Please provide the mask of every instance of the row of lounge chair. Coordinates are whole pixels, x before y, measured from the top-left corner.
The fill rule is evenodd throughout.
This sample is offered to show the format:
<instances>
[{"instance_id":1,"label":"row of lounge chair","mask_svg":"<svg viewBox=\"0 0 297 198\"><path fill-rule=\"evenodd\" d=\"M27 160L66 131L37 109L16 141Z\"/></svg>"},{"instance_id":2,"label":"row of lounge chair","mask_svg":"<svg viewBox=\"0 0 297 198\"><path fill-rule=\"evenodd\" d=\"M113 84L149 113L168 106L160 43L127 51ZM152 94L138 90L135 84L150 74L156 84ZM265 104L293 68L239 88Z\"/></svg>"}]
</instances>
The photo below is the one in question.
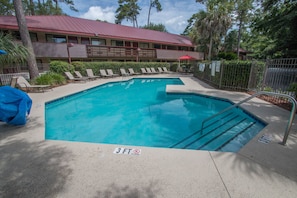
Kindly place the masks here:
<instances>
[{"instance_id":1,"label":"row of lounge chair","mask_svg":"<svg viewBox=\"0 0 297 198\"><path fill-rule=\"evenodd\" d=\"M75 77L69 72L64 72L69 81L73 81L86 82L86 81L95 79L103 77L114 77L119 76L119 74L114 74L112 70L113 69L101 69L99 70L100 74L100 76L95 76L92 69L86 69L87 76L82 76L80 72L78 71L73 72L75 73L76 77ZM41 91L50 90L52 86L48 85L31 85L24 77L20 76L18 77L12 78L11 84L12 88L16 86L23 90L27 92L32 91ZM134 72L133 68L129 68L127 73L124 68L120 68L120 75L122 76L138 75L142 73L143 74L152 74L165 73L169 73L169 72L166 67L161 68L157 67L158 71L155 70L155 68L141 68L141 73Z\"/></svg>"},{"instance_id":2,"label":"row of lounge chair","mask_svg":"<svg viewBox=\"0 0 297 198\"><path fill-rule=\"evenodd\" d=\"M71 81L79 81L84 82L88 80L91 80L96 79L101 77L105 78L110 77L116 77L120 75L122 76L126 76L144 74L154 74L165 73L169 73L169 72L166 67L160 68L162 67L158 67L157 70L159 71L156 71L156 69L152 67L150 68L140 68L141 72L142 73L134 72L133 68L128 68L128 72L123 68L120 69L120 74L115 74L112 69L101 69L99 70L100 74L99 76L94 75L93 70L91 69L86 69L87 76L82 76L80 72L78 71L73 72L75 73L76 77L75 77L69 72L65 72L66 77Z\"/></svg>"}]
</instances>

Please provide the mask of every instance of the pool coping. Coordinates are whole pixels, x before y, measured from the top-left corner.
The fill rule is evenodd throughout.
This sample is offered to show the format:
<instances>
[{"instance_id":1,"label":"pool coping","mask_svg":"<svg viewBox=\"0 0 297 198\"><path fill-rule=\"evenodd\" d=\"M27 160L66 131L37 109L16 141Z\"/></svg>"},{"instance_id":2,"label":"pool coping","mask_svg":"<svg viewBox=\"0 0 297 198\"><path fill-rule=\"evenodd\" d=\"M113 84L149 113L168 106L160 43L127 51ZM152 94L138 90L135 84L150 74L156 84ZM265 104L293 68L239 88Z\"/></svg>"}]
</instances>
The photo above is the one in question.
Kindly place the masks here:
<instances>
[{"instance_id":1,"label":"pool coping","mask_svg":"<svg viewBox=\"0 0 297 198\"><path fill-rule=\"evenodd\" d=\"M296 118L286 146L278 144L282 138L289 112L256 98L241 107L259 117L269 124L243 148L237 153L229 153L159 148L141 147L141 155L118 155L113 153L116 148L121 147L136 148L132 146L98 144L74 142L44 140L44 103L63 95L67 95L111 81L123 80L122 77L107 79L100 79L84 83L74 83L55 88L50 92L29 94L33 101L30 120L24 127L13 127L0 123L0 175L7 179L0 179L0 196L4 197L10 195L27 195L27 197L99 197L105 195L120 195L124 197L139 195L155 197L293 197L297 194L296 153L297 149ZM217 90L189 75L172 74L160 75L140 76L144 77L180 77L185 85L175 90L184 92L188 91L223 98L227 98L236 103L249 95L242 93ZM257 140L265 134L271 134L272 138L270 143L264 144Z\"/></svg>"}]
</instances>

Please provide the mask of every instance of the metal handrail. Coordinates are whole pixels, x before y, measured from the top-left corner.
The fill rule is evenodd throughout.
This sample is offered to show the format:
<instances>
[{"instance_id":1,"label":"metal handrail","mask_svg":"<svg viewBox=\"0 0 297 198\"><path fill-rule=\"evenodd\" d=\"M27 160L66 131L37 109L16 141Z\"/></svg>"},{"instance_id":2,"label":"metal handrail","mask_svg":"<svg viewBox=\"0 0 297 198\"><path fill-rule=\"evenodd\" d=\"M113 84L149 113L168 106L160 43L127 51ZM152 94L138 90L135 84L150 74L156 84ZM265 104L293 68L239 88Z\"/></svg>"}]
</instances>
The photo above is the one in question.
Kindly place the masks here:
<instances>
[{"instance_id":1,"label":"metal handrail","mask_svg":"<svg viewBox=\"0 0 297 198\"><path fill-rule=\"evenodd\" d=\"M225 112L239 106L240 105L248 101L257 96L262 95L271 95L285 97L289 99L292 103L292 107L290 115L283 139L281 143L279 144L285 145L288 137L292 124L293 121L295 116L297 103L295 99L291 96L286 94L277 93L261 91L262 92L258 92L247 98L225 109L211 116L203 121L201 127L201 134L203 131L205 121L206 122L219 115L220 115Z\"/></svg>"}]
</instances>

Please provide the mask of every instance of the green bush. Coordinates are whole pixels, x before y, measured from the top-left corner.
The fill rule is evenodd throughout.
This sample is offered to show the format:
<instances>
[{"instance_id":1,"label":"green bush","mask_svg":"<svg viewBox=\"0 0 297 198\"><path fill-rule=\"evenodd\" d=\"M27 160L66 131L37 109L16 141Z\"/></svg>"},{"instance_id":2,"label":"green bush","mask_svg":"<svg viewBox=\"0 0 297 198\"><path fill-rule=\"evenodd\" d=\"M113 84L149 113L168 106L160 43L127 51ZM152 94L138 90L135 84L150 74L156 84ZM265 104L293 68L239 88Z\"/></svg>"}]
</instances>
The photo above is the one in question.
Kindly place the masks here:
<instances>
[{"instance_id":1,"label":"green bush","mask_svg":"<svg viewBox=\"0 0 297 198\"><path fill-rule=\"evenodd\" d=\"M49 65L50 65L49 68L50 72L53 72L59 74L64 75L64 72L68 71L73 72L74 70L74 66L66 62L62 61L51 61Z\"/></svg>"},{"instance_id":2,"label":"green bush","mask_svg":"<svg viewBox=\"0 0 297 198\"><path fill-rule=\"evenodd\" d=\"M44 74L36 78L34 83L40 85L47 85L56 86L66 84L66 80L64 76L63 75L52 72L51 72Z\"/></svg>"},{"instance_id":3,"label":"green bush","mask_svg":"<svg viewBox=\"0 0 297 198\"><path fill-rule=\"evenodd\" d=\"M236 60L237 59L237 55L233 52L221 52L218 54L218 58L226 60Z\"/></svg>"},{"instance_id":4,"label":"green bush","mask_svg":"<svg viewBox=\"0 0 297 198\"><path fill-rule=\"evenodd\" d=\"M294 92L295 96L295 99L297 99L297 83L295 82L293 83L291 83L288 88L288 91L293 92Z\"/></svg>"},{"instance_id":5,"label":"green bush","mask_svg":"<svg viewBox=\"0 0 297 198\"><path fill-rule=\"evenodd\" d=\"M77 71L79 71L82 75L86 75L86 68L87 70L86 65L84 62L74 61L76 62L72 62L73 67L74 65L74 70Z\"/></svg>"}]
</instances>

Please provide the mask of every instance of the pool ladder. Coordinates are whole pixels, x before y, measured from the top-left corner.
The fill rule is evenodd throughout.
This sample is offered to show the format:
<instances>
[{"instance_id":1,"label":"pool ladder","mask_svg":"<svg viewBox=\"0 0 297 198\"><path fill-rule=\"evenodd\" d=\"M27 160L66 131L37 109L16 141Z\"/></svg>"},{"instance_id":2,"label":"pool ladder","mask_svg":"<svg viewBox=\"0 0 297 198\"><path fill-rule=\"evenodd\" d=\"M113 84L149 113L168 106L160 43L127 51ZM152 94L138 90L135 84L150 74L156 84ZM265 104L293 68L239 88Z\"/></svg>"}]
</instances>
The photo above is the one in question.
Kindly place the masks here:
<instances>
[{"instance_id":1,"label":"pool ladder","mask_svg":"<svg viewBox=\"0 0 297 198\"><path fill-rule=\"evenodd\" d=\"M218 116L224 113L225 112L230 110L241 105L242 104L260 95L271 95L283 97L287 98L291 101L292 105L292 107L290 115L287 126L285 130L284 136L282 142L279 144L285 145L287 141L290 131L295 115L296 111L296 106L297 102L296 101L292 96L285 94L270 92L260 91L262 92L258 92L247 98L225 109L211 116L203 121L201 127L200 133L203 134L203 129L205 129L204 124L205 126L205 123Z\"/></svg>"}]
</instances>

